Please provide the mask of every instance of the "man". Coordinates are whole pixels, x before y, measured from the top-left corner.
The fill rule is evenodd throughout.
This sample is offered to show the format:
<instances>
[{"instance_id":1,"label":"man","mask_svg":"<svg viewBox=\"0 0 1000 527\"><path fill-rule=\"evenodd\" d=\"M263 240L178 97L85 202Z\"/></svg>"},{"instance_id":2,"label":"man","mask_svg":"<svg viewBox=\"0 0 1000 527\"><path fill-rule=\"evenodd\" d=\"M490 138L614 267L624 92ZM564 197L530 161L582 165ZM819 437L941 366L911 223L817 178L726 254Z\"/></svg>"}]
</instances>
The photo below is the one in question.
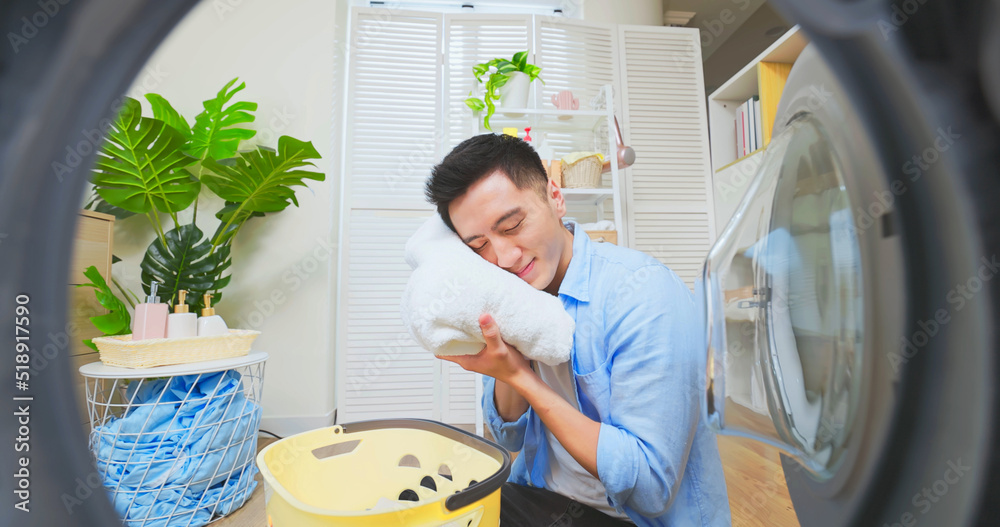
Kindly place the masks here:
<instances>
[{"instance_id":1,"label":"man","mask_svg":"<svg viewBox=\"0 0 1000 527\"><path fill-rule=\"evenodd\" d=\"M492 434L503 447L519 452L502 492L501 525L517 527L569 525L714 526L731 524L723 473L714 435L700 423L703 333L691 291L671 270L645 253L605 243L595 243L573 222L562 223L567 208L561 190L547 178L540 159L529 144L513 136L486 134L463 141L433 170L425 191L443 219L477 254L539 289L558 296L576 323L571 361L553 367L531 362L503 340L503 329L485 312L479 320L486 345L477 355L441 357L484 375L484 416Z\"/></svg>"}]
</instances>

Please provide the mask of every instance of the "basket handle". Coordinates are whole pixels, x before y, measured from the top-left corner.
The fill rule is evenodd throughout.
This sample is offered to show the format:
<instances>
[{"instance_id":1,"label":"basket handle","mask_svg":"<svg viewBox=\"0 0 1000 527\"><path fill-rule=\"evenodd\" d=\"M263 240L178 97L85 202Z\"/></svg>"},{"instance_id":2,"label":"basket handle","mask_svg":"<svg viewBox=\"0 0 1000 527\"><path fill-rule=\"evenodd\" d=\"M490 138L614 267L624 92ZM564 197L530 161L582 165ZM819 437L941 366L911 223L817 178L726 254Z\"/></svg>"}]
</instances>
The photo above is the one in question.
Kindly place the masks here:
<instances>
[{"instance_id":1,"label":"basket handle","mask_svg":"<svg viewBox=\"0 0 1000 527\"><path fill-rule=\"evenodd\" d=\"M354 452L361 441L356 439L329 444L325 446L313 449L311 452L318 460L322 460ZM335 436L341 434L343 430L339 424L334 427L333 433Z\"/></svg>"},{"instance_id":2,"label":"basket handle","mask_svg":"<svg viewBox=\"0 0 1000 527\"><path fill-rule=\"evenodd\" d=\"M445 507L450 511L454 511L468 506L488 496L500 488L501 485L506 481L510 471L509 462L504 468L483 481L479 482L448 497L445 501Z\"/></svg>"}]
</instances>

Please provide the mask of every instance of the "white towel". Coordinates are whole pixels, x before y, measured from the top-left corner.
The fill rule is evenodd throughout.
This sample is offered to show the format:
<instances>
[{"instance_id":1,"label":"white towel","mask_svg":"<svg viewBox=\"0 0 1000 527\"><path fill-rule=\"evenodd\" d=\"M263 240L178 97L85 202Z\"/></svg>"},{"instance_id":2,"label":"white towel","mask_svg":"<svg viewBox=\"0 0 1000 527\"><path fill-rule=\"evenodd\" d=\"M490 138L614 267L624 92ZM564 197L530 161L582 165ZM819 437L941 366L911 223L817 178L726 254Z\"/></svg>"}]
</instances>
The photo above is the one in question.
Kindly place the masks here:
<instances>
[{"instance_id":1,"label":"white towel","mask_svg":"<svg viewBox=\"0 0 1000 527\"><path fill-rule=\"evenodd\" d=\"M578 226L585 231L600 230L615 230L614 223L609 220L603 220L593 223L589 223L579 224Z\"/></svg>"},{"instance_id":2,"label":"white towel","mask_svg":"<svg viewBox=\"0 0 1000 527\"><path fill-rule=\"evenodd\" d=\"M401 313L404 324L419 344L436 355L464 355L480 353L485 343L478 320L481 314L488 313L494 318L504 340L519 350L526 357L552 366L570 360L575 323L557 297L536 289L516 275L488 262L463 243L459 237L447 227L439 215L435 213L405 244L405 259L414 270L402 295Z\"/></svg>"}]
</instances>

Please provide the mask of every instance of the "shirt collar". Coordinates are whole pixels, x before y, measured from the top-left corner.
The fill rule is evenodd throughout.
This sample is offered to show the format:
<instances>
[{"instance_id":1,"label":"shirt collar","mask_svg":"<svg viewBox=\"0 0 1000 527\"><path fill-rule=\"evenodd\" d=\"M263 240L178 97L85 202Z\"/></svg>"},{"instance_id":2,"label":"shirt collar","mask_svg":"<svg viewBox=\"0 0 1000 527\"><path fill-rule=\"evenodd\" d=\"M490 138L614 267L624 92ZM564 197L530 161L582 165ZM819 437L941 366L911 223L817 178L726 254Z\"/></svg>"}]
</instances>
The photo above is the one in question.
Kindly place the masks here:
<instances>
[{"instance_id":1,"label":"shirt collar","mask_svg":"<svg viewBox=\"0 0 1000 527\"><path fill-rule=\"evenodd\" d=\"M569 229L572 225L573 239L573 255L559 288L558 294L570 296L581 302L589 302L589 289L592 242L584 230L579 228L577 222L571 220L563 223Z\"/></svg>"}]
</instances>

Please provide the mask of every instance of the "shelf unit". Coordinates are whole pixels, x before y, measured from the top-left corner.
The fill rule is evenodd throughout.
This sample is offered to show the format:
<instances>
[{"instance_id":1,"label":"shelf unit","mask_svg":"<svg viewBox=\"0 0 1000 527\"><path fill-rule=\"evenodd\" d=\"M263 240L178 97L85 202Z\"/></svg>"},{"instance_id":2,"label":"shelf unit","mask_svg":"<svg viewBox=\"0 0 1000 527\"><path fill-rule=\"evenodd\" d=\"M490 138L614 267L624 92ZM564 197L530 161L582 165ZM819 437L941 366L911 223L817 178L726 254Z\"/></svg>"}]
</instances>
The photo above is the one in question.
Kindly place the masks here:
<instances>
[{"instance_id":1,"label":"shelf unit","mask_svg":"<svg viewBox=\"0 0 1000 527\"><path fill-rule=\"evenodd\" d=\"M524 127L531 127L532 143L537 147L544 138L553 151L553 158L557 160L574 151L595 150L594 143L601 143L601 152L607 160L615 144L614 133L614 107L611 85L604 85L599 96L595 98L603 108L570 110L539 107L539 91L533 85L529 91L529 101L535 107L523 108L503 108L498 106L490 121L492 132L499 133L506 127L517 128L519 137L523 137ZM581 223L588 223L576 215L581 212L594 215L594 221L604 220L606 203L610 199L613 204L613 218L617 239L622 242L628 239L625 231L619 170L615 163L611 163L610 174L602 175L602 188L563 188L562 192L567 204L567 215L577 217ZM483 125L481 111L471 113L477 133L490 132ZM546 100L541 104L552 104Z\"/></svg>"},{"instance_id":2,"label":"shelf unit","mask_svg":"<svg viewBox=\"0 0 1000 527\"><path fill-rule=\"evenodd\" d=\"M716 90L708 98L708 109L710 125L709 137L711 148L716 235L722 232L753 179L761 162L773 128L776 111L788 73L809 41L796 25L787 32ZM741 104L754 95L760 96L764 146L745 156L737 158L734 125L737 110Z\"/></svg>"},{"instance_id":3,"label":"shelf unit","mask_svg":"<svg viewBox=\"0 0 1000 527\"><path fill-rule=\"evenodd\" d=\"M741 161L758 153L761 149L737 160L734 124L737 110L745 101L755 95L760 96L764 149L769 140L782 90L789 71L808 42L804 34L795 26L787 32L708 97L708 108L710 127L710 140L713 172L719 171L736 161Z\"/></svg>"}]
</instances>

